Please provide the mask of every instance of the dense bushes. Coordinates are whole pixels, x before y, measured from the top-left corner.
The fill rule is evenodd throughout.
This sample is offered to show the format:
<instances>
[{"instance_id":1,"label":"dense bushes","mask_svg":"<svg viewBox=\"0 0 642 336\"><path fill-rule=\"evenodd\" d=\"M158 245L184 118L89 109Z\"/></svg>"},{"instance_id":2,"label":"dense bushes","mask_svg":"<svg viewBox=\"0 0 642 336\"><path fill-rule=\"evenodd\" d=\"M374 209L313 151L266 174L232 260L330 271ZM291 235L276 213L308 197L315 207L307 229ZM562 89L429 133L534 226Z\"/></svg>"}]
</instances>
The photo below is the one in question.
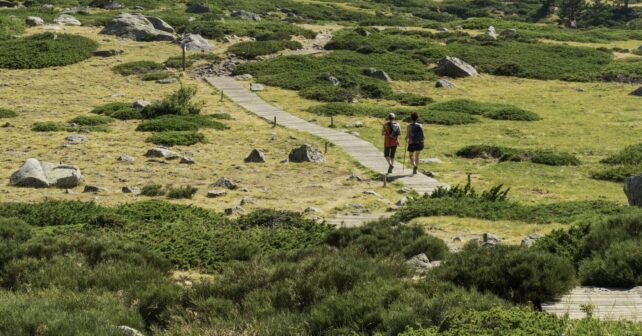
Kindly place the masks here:
<instances>
[{"instance_id":1,"label":"dense bushes","mask_svg":"<svg viewBox=\"0 0 642 336\"><path fill-rule=\"evenodd\" d=\"M0 41L10 39L17 35L21 34L25 30L25 25L24 21L18 18L7 15L0 17Z\"/></svg>"},{"instance_id":2,"label":"dense bushes","mask_svg":"<svg viewBox=\"0 0 642 336\"><path fill-rule=\"evenodd\" d=\"M165 115L196 115L200 113L202 107L202 103L195 103L191 101L197 90L195 86L181 86L181 88L175 93L161 100L154 102L142 109L141 113L144 118L154 118Z\"/></svg>"},{"instance_id":3,"label":"dense bushes","mask_svg":"<svg viewBox=\"0 0 642 336\"><path fill-rule=\"evenodd\" d=\"M93 40L80 36L65 34L44 33L40 34L7 41L0 42L0 68L15 69L30 69L69 65L82 61L91 57L98 44Z\"/></svg>"},{"instance_id":4,"label":"dense bushes","mask_svg":"<svg viewBox=\"0 0 642 336\"><path fill-rule=\"evenodd\" d=\"M12 118L17 116L18 115L15 111L7 109L1 108L0 109L0 119L3 118Z\"/></svg>"},{"instance_id":5,"label":"dense bushes","mask_svg":"<svg viewBox=\"0 0 642 336\"><path fill-rule=\"evenodd\" d=\"M123 120L142 119L143 117L141 113L142 109L132 107L132 104L128 103L110 103L97 107L92 110L92 113L103 115L116 119Z\"/></svg>"},{"instance_id":6,"label":"dense bushes","mask_svg":"<svg viewBox=\"0 0 642 336\"><path fill-rule=\"evenodd\" d=\"M617 182L623 182L627 178L633 176L637 176L642 174L642 165L620 165L593 172L591 175L592 178L599 180L603 180Z\"/></svg>"},{"instance_id":7,"label":"dense bushes","mask_svg":"<svg viewBox=\"0 0 642 336\"><path fill-rule=\"evenodd\" d=\"M219 130L227 129L227 126L215 120L209 115L164 115L159 117L141 122L136 129L137 131L152 132L179 131L196 131L202 128L211 128Z\"/></svg>"},{"instance_id":8,"label":"dense bushes","mask_svg":"<svg viewBox=\"0 0 642 336\"><path fill-rule=\"evenodd\" d=\"M164 132L156 133L146 139L146 142L152 143L157 145L168 146L190 146L200 142L202 143L206 141L205 137L202 133L190 131L168 131Z\"/></svg>"},{"instance_id":9,"label":"dense bushes","mask_svg":"<svg viewBox=\"0 0 642 336\"><path fill-rule=\"evenodd\" d=\"M110 131L105 127L100 125L96 126L81 126L69 124L53 122L37 122L32 125L31 130L35 132L81 132L79 131L88 132L105 132Z\"/></svg>"},{"instance_id":10,"label":"dense bushes","mask_svg":"<svg viewBox=\"0 0 642 336\"><path fill-rule=\"evenodd\" d=\"M490 158L497 159L501 162L523 162L523 161L552 166L566 166L564 165L575 166L582 164L577 158L570 154L566 153L555 153L544 151L530 151L505 147L485 145L472 145L457 151L456 155L465 158Z\"/></svg>"},{"instance_id":11,"label":"dense bushes","mask_svg":"<svg viewBox=\"0 0 642 336\"><path fill-rule=\"evenodd\" d=\"M477 102L465 99L457 99L433 104L429 106L430 110L438 111L467 113L468 114L485 116L491 119L502 120L529 121L534 121L542 119L536 114L508 104L488 103Z\"/></svg>"},{"instance_id":12,"label":"dense bushes","mask_svg":"<svg viewBox=\"0 0 642 336\"><path fill-rule=\"evenodd\" d=\"M111 123L114 119L108 116L105 116L98 115L94 116L82 116L76 117L72 119L69 121L71 124L75 124L83 126L94 126L103 125Z\"/></svg>"},{"instance_id":13,"label":"dense bushes","mask_svg":"<svg viewBox=\"0 0 642 336\"><path fill-rule=\"evenodd\" d=\"M210 61L212 63L217 63L221 61L221 57L215 54L205 53L194 53L187 56L186 59L185 66L188 67L192 66L196 62L202 60ZM171 57L167 59L164 63L165 67L177 69L182 68L183 65L182 56L174 56L176 57Z\"/></svg>"},{"instance_id":14,"label":"dense bushes","mask_svg":"<svg viewBox=\"0 0 642 336\"><path fill-rule=\"evenodd\" d=\"M243 59L254 59L259 56L273 54L285 50L291 50L302 49L302 44L296 41L272 40L263 41L243 42L234 45L227 50L229 52Z\"/></svg>"},{"instance_id":15,"label":"dense bushes","mask_svg":"<svg viewBox=\"0 0 642 336\"><path fill-rule=\"evenodd\" d=\"M627 147L621 151L610 156L606 158L600 162L613 165L635 165L642 164L642 144L635 144Z\"/></svg>"}]
</instances>

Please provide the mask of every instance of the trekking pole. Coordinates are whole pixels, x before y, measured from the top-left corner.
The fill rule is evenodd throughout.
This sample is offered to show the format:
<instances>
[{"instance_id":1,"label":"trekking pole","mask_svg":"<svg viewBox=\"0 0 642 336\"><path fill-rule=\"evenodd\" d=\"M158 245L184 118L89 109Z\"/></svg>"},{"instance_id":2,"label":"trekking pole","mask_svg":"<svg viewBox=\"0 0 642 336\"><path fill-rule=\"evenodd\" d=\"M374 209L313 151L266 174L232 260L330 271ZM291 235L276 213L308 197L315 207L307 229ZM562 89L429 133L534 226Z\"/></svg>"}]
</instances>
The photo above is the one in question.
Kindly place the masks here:
<instances>
[{"instance_id":1,"label":"trekking pole","mask_svg":"<svg viewBox=\"0 0 642 336\"><path fill-rule=\"evenodd\" d=\"M405 144L403 148L403 152L402 173L406 172L405 171L405 163L407 148L407 140L406 138Z\"/></svg>"}]
</instances>

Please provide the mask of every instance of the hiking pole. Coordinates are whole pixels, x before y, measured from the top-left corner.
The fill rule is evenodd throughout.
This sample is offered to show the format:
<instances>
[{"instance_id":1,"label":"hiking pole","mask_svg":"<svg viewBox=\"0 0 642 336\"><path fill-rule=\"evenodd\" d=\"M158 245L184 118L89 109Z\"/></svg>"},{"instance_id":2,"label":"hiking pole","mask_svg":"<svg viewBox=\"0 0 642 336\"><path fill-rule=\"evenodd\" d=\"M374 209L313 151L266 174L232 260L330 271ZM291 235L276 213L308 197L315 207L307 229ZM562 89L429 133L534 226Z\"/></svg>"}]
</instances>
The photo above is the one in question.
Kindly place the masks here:
<instances>
[{"instance_id":1,"label":"hiking pole","mask_svg":"<svg viewBox=\"0 0 642 336\"><path fill-rule=\"evenodd\" d=\"M403 151L402 174L405 172L405 163L407 148L407 140L406 138L405 145L403 148Z\"/></svg>"}]
</instances>

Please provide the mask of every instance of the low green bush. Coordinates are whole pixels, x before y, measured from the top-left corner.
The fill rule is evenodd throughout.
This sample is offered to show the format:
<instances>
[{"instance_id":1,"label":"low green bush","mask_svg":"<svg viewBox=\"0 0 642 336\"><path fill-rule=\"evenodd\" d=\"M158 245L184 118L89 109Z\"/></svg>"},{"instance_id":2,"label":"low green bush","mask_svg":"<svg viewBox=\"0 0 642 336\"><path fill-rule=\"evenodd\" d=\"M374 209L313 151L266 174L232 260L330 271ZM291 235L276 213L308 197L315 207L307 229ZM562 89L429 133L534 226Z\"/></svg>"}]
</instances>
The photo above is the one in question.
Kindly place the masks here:
<instances>
[{"instance_id":1,"label":"low green bush","mask_svg":"<svg viewBox=\"0 0 642 336\"><path fill-rule=\"evenodd\" d=\"M108 116L95 115L97 116L79 116L74 118L69 121L69 123L75 124L83 126L92 126L105 125L111 123L114 119Z\"/></svg>"},{"instance_id":2,"label":"low green bush","mask_svg":"<svg viewBox=\"0 0 642 336\"><path fill-rule=\"evenodd\" d=\"M110 130L105 127L100 125L96 126L72 126L67 124L54 122L37 122L32 125L31 130L35 132L91 132L107 132Z\"/></svg>"},{"instance_id":3,"label":"low green bush","mask_svg":"<svg viewBox=\"0 0 642 336\"><path fill-rule=\"evenodd\" d=\"M18 114L15 111L7 109L1 108L0 109L0 118L12 118L17 117Z\"/></svg>"},{"instance_id":4,"label":"low green bush","mask_svg":"<svg viewBox=\"0 0 642 336\"><path fill-rule=\"evenodd\" d=\"M156 101L144 108L141 113L144 118L150 119L165 115L196 115L200 113L202 107L202 103L195 103L191 101L197 90L195 86L181 86L181 88L175 93L159 101Z\"/></svg>"},{"instance_id":5,"label":"low green bush","mask_svg":"<svg viewBox=\"0 0 642 336\"><path fill-rule=\"evenodd\" d=\"M163 115L163 116L141 122L136 129L137 131L150 132L181 131L196 131L202 128L211 128L219 130L223 130L228 128L226 125L215 120L209 115Z\"/></svg>"},{"instance_id":6,"label":"low green bush","mask_svg":"<svg viewBox=\"0 0 642 336\"><path fill-rule=\"evenodd\" d=\"M254 59L260 56L273 54L285 50L295 50L300 49L303 47L300 42L295 41L277 40L269 40L265 41L260 41L242 42L229 47L228 52L244 59Z\"/></svg>"},{"instance_id":7,"label":"low green bush","mask_svg":"<svg viewBox=\"0 0 642 336\"><path fill-rule=\"evenodd\" d=\"M165 69L165 65L151 61L136 61L118 65L112 68L113 71L119 74L124 76L137 75L143 75L152 72L160 71Z\"/></svg>"},{"instance_id":8,"label":"low green bush","mask_svg":"<svg viewBox=\"0 0 642 336\"><path fill-rule=\"evenodd\" d=\"M0 68L13 69L36 69L49 67L70 65L88 59L92 56L98 45L95 41L85 37L67 34L44 33L6 41L0 41Z\"/></svg>"},{"instance_id":9,"label":"low green bush","mask_svg":"<svg viewBox=\"0 0 642 336\"><path fill-rule=\"evenodd\" d=\"M598 180L602 180L616 182L623 182L627 178L633 176L637 176L642 174L642 165L619 165L613 167L593 172L591 175L591 177Z\"/></svg>"},{"instance_id":10,"label":"low green bush","mask_svg":"<svg viewBox=\"0 0 642 336\"><path fill-rule=\"evenodd\" d=\"M474 145L461 148L455 155L465 158L490 158L497 159L501 162L529 162L546 165L555 166L576 166L581 164L580 160L568 153L555 153L537 150L533 151L524 150L505 147L485 145Z\"/></svg>"},{"instance_id":11,"label":"low green bush","mask_svg":"<svg viewBox=\"0 0 642 336\"><path fill-rule=\"evenodd\" d=\"M167 191L167 194L168 198L175 199L190 199L195 195L198 190L199 189L194 187L187 185L189 186L179 187L169 187Z\"/></svg>"},{"instance_id":12,"label":"low green bush","mask_svg":"<svg viewBox=\"0 0 642 336\"><path fill-rule=\"evenodd\" d=\"M146 73L141 76L141 80L146 81L153 81L165 79L170 78L175 78L176 76L177 75L173 72L169 71L153 71L155 72L150 72Z\"/></svg>"},{"instance_id":13,"label":"low green bush","mask_svg":"<svg viewBox=\"0 0 642 336\"><path fill-rule=\"evenodd\" d=\"M190 146L196 144L200 142L202 143L206 141L205 136L201 133L190 131L169 131L165 132L155 133L146 139L146 142L152 143L157 145L166 146Z\"/></svg>"},{"instance_id":14,"label":"low green bush","mask_svg":"<svg viewBox=\"0 0 642 336\"><path fill-rule=\"evenodd\" d=\"M286 22L267 20L258 21L234 20L212 20L205 16L198 20L184 23L184 27L176 27L177 29L198 34L211 39L222 39L227 35L233 35L251 37L263 40L278 36L284 40L286 35L288 40L295 35L300 35L309 38L314 38L316 34L312 31ZM237 8L242 9L249 10L246 8Z\"/></svg>"},{"instance_id":15,"label":"low green bush","mask_svg":"<svg viewBox=\"0 0 642 336\"><path fill-rule=\"evenodd\" d=\"M583 284L615 288L631 288L642 284L642 266L639 261L642 256L642 246L640 240L632 240L628 240L620 242L614 241L598 253L594 257L583 260L580 264L579 275Z\"/></svg>"},{"instance_id":16,"label":"low green bush","mask_svg":"<svg viewBox=\"0 0 642 336\"><path fill-rule=\"evenodd\" d=\"M194 53L186 56L185 64L186 68L191 66L198 61L204 60L208 61L212 63L218 63L221 61L221 57L215 54L207 53ZM165 66L169 68L178 69L182 68L183 65L182 56L175 56L167 59L164 63Z\"/></svg>"},{"instance_id":17,"label":"low green bush","mask_svg":"<svg viewBox=\"0 0 642 336\"><path fill-rule=\"evenodd\" d=\"M167 192L163 187L162 185L154 184L148 184L150 185L145 185L141 190L141 195L151 197L164 196Z\"/></svg>"},{"instance_id":18,"label":"low green bush","mask_svg":"<svg viewBox=\"0 0 642 336\"><path fill-rule=\"evenodd\" d=\"M610 156L606 158L600 162L613 165L638 165L642 164L642 144L637 144L635 145L628 146L621 151Z\"/></svg>"},{"instance_id":19,"label":"low green bush","mask_svg":"<svg viewBox=\"0 0 642 336\"><path fill-rule=\"evenodd\" d=\"M20 34L24 31L26 27L24 21L19 18L7 15L0 17L0 41L12 39L15 36Z\"/></svg>"},{"instance_id":20,"label":"low green bush","mask_svg":"<svg viewBox=\"0 0 642 336\"><path fill-rule=\"evenodd\" d=\"M92 110L92 113L103 115L116 119L125 120L142 119L141 109L132 107L132 104L126 103L110 103L97 107Z\"/></svg>"},{"instance_id":21,"label":"low green bush","mask_svg":"<svg viewBox=\"0 0 642 336\"><path fill-rule=\"evenodd\" d=\"M465 99L457 99L433 104L429 106L429 110L448 112L457 112L484 116L491 119L502 120L527 121L536 121L541 119L538 115L532 112L524 110L514 106L506 104L490 103L483 103Z\"/></svg>"}]
</instances>

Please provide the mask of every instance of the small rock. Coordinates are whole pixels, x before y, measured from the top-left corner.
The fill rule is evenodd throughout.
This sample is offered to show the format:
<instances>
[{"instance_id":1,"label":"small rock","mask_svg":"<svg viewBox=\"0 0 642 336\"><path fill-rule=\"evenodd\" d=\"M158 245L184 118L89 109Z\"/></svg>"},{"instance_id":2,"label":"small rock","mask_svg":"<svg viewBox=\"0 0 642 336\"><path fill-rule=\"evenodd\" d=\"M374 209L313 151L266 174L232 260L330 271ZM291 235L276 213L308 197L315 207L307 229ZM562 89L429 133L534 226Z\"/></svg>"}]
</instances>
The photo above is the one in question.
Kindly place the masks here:
<instances>
[{"instance_id":1,"label":"small rock","mask_svg":"<svg viewBox=\"0 0 642 336\"><path fill-rule=\"evenodd\" d=\"M309 207L302 211L306 214L320 214L324 212L320 209L313 207Z\"/></svg>"},{"instance_id":2,"label":"small rock","mask_svg":"<svg viewBox=\"0 0 642 336\"><path fill-rule=\"evenodd\" d=\"M145 155L147 157L163 158L171 160L173 159L177 159L179 156L175 153L166 148L161 147L157 147L148 150Z\"/></svg>"},{"instance_id":3,"label":"small rock","mask_svg":"<svg viewBox=\"0 0 642 336\"><path fill-rule=\"evenodd\" d=\"M521 246L524 247L531 247L538 239L542 238L542 235L538 233L532 233L525 237L521 242Z\"/></svg>"},{"instance_id":4,"label":"small rock","mask_svg":"<svg viewBox=\"0 0 642 336\"><path fill-rule=\"evenodd\" d=\"M74 17L70 15L66 14L62 14L53 20L54 23L72 26L81 26L81 22Z\"/></svg>"},{"instance_id":5,"label":"small rock","mask_svg":"<svg viewBox=\"0 0 642 336\"><path fill-rule=\"evenodd\" d=\"M241 207L242 206L250 204L255 204L255 200L251 197L247 196L248 197L243 197L240 202Z\"/></svg>"},{"instance_id":6,"label":"small rock","mask_svg":"<svg viewBox=\"0 0 642 336\"><path fill-rule=\"evenodd\" d=\"M368 195L372 196L381 197L381 195L376 192L371 190L368 190L363 192L364 195Z\"/></svg>"},{"instance_id":7,"label":"small rock","mask_svg":"<svg viewBox=\"0 0 642 336\"><path fill-rule=\"evenodd\" d=\"M256 83L252 83L250 86L250 90L253 92L257 92L264 91L265 89L264 85Z\"/></svg>"},{"instance_id":8,"label":"small rock","mask_svg":"<svg viewBox=\"0 0 642 336\"><path fill-rule=\"evenodd\" d=\"M254 77L250 74L241 74L243 75L238 75L234 77L236 80L241 81L248 81L253 79Z\"/></svg>"},{"instance_id":9,"label":"small rock","mask_svg":"<svg viewBox=\"0 0 642 336\"><path fill-rule=\"evenodd\" d=\"M210 190L209 192L208 190L207 197L210 198L216 198L224 196L227 192L224 190Z\"/></svg>"},{"instance_id":10,"label":"small rock","mask_svg":"<svg viewBox=\"0 0 642 336\"><path fill-rule=\"evenodd\" d=\"M421 253L421 254L415 256L406 261L406 264L413 268L417 271L421 273L425 273L433 267L429 259L425 253Z\"/></svg>"},{"instance_id":11,"label":"small rock","mask_svg":"<svg viewBox=\"0 0 642 336\"><path fill-rule=\"evenodd\" d=\"M75 192L71 189L65 189L65 194L75 194Z\"/></svg>"},{"instance_id":12,"label":"small rock","mask_svg":"<svg viewBox=\"0 0 642 336\"><path fill-rule=\"evenodd\" d=\"M499 244L501 241L501 239L497 236L491 233L484 233L481 238L482 245L485 246L489 246Z\"/></svg>"},{"instance_id":13,"label":"small rock","mask_svg":"<svg viewBox=\"0 0 642 336\"><path fill-rule=\"evenodd\" d=\"M449 31L451 30L446 27L439 27L437 30L441 32L451 32Z\"/></svg>"},{"instance_id":14,"label":"small rock","mask_svg":"<svg viewBox=\"0 0 642 336\"><path fill-rule=\"evenodd\" d=\"M305 144L301 146L292 150L289 155L289 161L297 163L308 162L319 163L324 161L324 157L321 152L309 144Z\"/></svg>"},{"instance_id":15,"label":"small rock","mask_svg":"<svg viewBox=\"0 0 642 336\"><path fill-rule=\"evenodd\" d=\"M287 159L283 159L285 160L281 160L280 163L283 164L288 164L289 162L289 160Z\"/></svg>"},{"instance_id":16,"label":"small rock","mask_svg":"<svg viewBox=\"0 0 642 336\"><path fill-rule=\"evenodd\" d=\"M244 159L244 162L249 163L264 163L266 162L264 153L258 149L254 149L249 155L249 156Z\"/></svg>"},{"instance_id":17,"label":"small rock","mask_svg":"<svg viewBox=\"0 0 642 336\"><path fill-rule=\"evenodd\" d=\"M408 197L404 197L406 196L402 197L396 204L398 206L405 206L408 202L409 201Z\"/></svg>"},{"instance_id":18,"label":"small rock","mask_svg":"<svg viewBox=\"0 0 642 336\"><path fill-rule=\"evenodd\" d=\"M356 128L362 128L364 126L363 122L359 121L354 121L351 125L351 127Z\"/></svg>"},{"instance_id":19,"label":"small rock","mask_svg":"<svg viewBox=\"0 0 642 336\"><path fill-rule=\"evenodd\" d=\"M122 325L117 328L123 333L124 336L145 336L143 333L133 328L123 325Z\"/></svg>"},{"instance_id":20,"label":"small rock","mask_svg":"<svg viewBox=\"0 0 642 336\"><path fill-rule=\"evenodd\" d=\"M151 103L147 101L143 100L136 100L132 105L133 108L143 108L150 105Z\"/></svg>"},{"instance_id":21,"label":"small rock","mask_svg":"<svg viewBox=\"0 0 642 336\"><path fill-rule=\"evenodd\" d=\"M234 190L238 188L237 184L233 181L225 177L221 177L221 178L211 185L209 186L212 187L220 187L225 188L230 190Z\"/></svg>"},{"instance_id":22,"label":"small rock","mask_svg":"<svg viewBox=\"0 0 642 336\"><path fill-rule=\"evenodd\" d=\"M240 214L245 212L245 210L243 207L239 206L233 206L235 207L227 208L224 211L224 212L227 216L231 216L236 214Z\"/></svg>"},{"instance_id":23,"label":"small rock","mask_svg":"<svg viewBox=\"0 0 642 336\"><path fill-rule=\"evenodd\" d=\"M355 181L359 182L363 181L363 178L359 176L358 175L353 173L345 179L348 181Z\"/></svg>"},{"instance_id":24,"label":"small rock","mask_svg":"<svg viewBox=\"0 0 642 336\"><path fill-rule=\"evenodd\" d=\"M171 78L167 78L156 80L156 83L161 84L173 84L177 82L177 79L173 77L169 77Z\"/></svg>"},{"instance_id":25,"label":"small rock","mask_svg":"<svg viewBox=\"0 0 642 336\"><path fill-rule=\"evenodd\" d=\"M65 138L65 140L71 145L75 145L82 144L88 142L88 137L83 135L70 135Z\"/></svg>"},{"instance_id":26,"label":"small rock","mask_svg":"<svg viewBox=\"0 0 642 336\"><path fill-rule=\"evenodd\" d=\"M420 159L420 163L429 164L443 164L443 161L438 158L423 158L425 159Z\"/></svg>"},{"instance_id":27,"label":"small rock","mask_svg":"<svg viewBox=\"0 0 642 336\"><path fill-rule=\"evenodd\" d=\"M488 27L485 33L485 35L490 37L494 39L496 39L498 36L494 27L492 25Z\"/></svg>"},{"instance_id":28,"label":"small rock","mask_svg":"<svg viewBox=\"0 0 642 336\"><path fill-rule=\"evenodd\" d=\"M443 79L436 81L435 87L438 88L452 89L456 88L455 84L454 84L448 80L444 79Z\"/></svg>"},{"instance_id":29,"label":"small rock","mask_svg":"<svg viewBox=\"0 0 642 336\"><path fill-rule=\"evenodd\" d=\"M445 76L454 78L461 77L474 77L478 76L477 70L471 65L465 62L458 58L449 56L444 58L439 61L437 66L434 70L434 72L441 76Z\"/></svg>"},{"instance_id":30,"label":"small rock","mask_svg":"<svg viewBox=\"0 0 642 336\"><path fill-rule=\"evenodd\" d=\"M463 239L459 236L457 236L453 238L453 241L456 242L461 242L462 240Z\"/></svg>"},{"instance_id":31,"label":"small rock","mask_svg":"<svg viewBox=\"0 0 642 336\"><path fill-rule=\"evenodd\" d=\"M124 193L131 194L139 194L141 193L141 189L137 187L134 187L126 186L122 188L122 192Z\"/></svg>"},{"instance_id":32,"label":"small rock","mask_svg":"<svg viewBox=\"0 0 642 336\"><path fill-rule=\"evenodd\" d=\"M92 185L86 185L84 188L83 193L94 193L103 192L107 190L103 188L98 186Z\"/></svg>"},{"instance_id":33,"label":"small rock","mask_svg":"<svg viewBox=\"0 0 642 336\"><path fill-rule=\"evenodd\" d=\"M127 155L122 155L117 158L117 161L124 162L134 162L135 160L135 158Z\"/></svg>"},{"instance_id":34,"label":"small rock","mask_svg":"<svg viewBox=\"0 0 642 336\"><path fill-rule=\"evenodd\" d=\"M503 30L500 34L500 36L506 38L513 37L517 35L517 29L511 28Z\"/></svg>"},{"instance_id":35,"label":"small rock","mask_svg":"<svg viewBox=\"0 0 642 336\"><path fill-rule=\"evenodd\" d=\"M370 31L362 27L359 27L355 29L355 32L360 35L364 37L367 37L371 35Z\"/></svg>"},{"instance_id":36,"label":"small rock","mask_svg":"<svg viewBox=\"0 0 642 336\"><path fill-rule=\"evenodd\" d=\"M211 11L210 7L205 4L198 3L194 3L190 5L189 5L186 10L187 13L192 13L196 14L207 13L211 12Z\"/></svg>"},{"instance_id":37,"label":"small rock","mask_svg":"<svg viewBox=\"0 0 642 336\"><path fill-rule=\"evenodd\" d=\"M257 21L261 21L261 17L258 14L254 13L244 10L240 10L232 12L230 16L244 20Z\"/></svg>"},{"instance_id":38,"label":"small rock","mask_svg":"<svg viewBox=\"0 0 642 336\"><path fill-rule=\"evenodd\" d=\"M334 86L340 86L341 84L341 83L336 77L332 76L328 76L326 79Z\"/></svg>"},{"instance_id":39,"label":"small rock","mask_svg":"<svg viewBox=\"0 0 642 336\"><path fill-rule=\"evenodd\" d=\"M433 178L435 177L435 174L433 172L429 171L423 171L422 173L426 176Z\"/></svg>"},{"instance_id":40,"label":"small rock","mask_svg":"<svg viewBox=\"0 0 642 336\"><path fill-rule=\"evenodd\" d=\"M180 164L184 164L191 165L195 164L195 162L193 158L189 157L181 157L180 162Z\"/></svg>"},{"instance_id":41,"label":"small rock","mask_svg":"<svg viewBox=\"0 0 642 336\"><path fill-rule=\"evenodd\" d=\"M381 70L374 68L370 68L366 70L365 69L364 74L367 76L387 82L391 82L392 80L390 76L385 72Z\"/></svg>"},{"instance_id":42,"label":"small rock","mask_svg":"<svg viewBox=\"0 0 642 336\"><path fill-rule=\"evenodd\" d=\"M44 25L44 21L42 18L35 16L29 16L25 19L25 23L29 26L33 27L36 26L40 26Z\"/></svg>"},{"instance_id":43,"label":"small rock","mask_svg":"<svg viewBox=\"0 0 642 336\"><path fill-rule=\"evenodd\" d=\"M94 56L101 57L111 57L119 55L124 53L124 51L123 50L115 49L110 49L108 50L94 51L93 54Z\"/></svg>"}]
</instances>

